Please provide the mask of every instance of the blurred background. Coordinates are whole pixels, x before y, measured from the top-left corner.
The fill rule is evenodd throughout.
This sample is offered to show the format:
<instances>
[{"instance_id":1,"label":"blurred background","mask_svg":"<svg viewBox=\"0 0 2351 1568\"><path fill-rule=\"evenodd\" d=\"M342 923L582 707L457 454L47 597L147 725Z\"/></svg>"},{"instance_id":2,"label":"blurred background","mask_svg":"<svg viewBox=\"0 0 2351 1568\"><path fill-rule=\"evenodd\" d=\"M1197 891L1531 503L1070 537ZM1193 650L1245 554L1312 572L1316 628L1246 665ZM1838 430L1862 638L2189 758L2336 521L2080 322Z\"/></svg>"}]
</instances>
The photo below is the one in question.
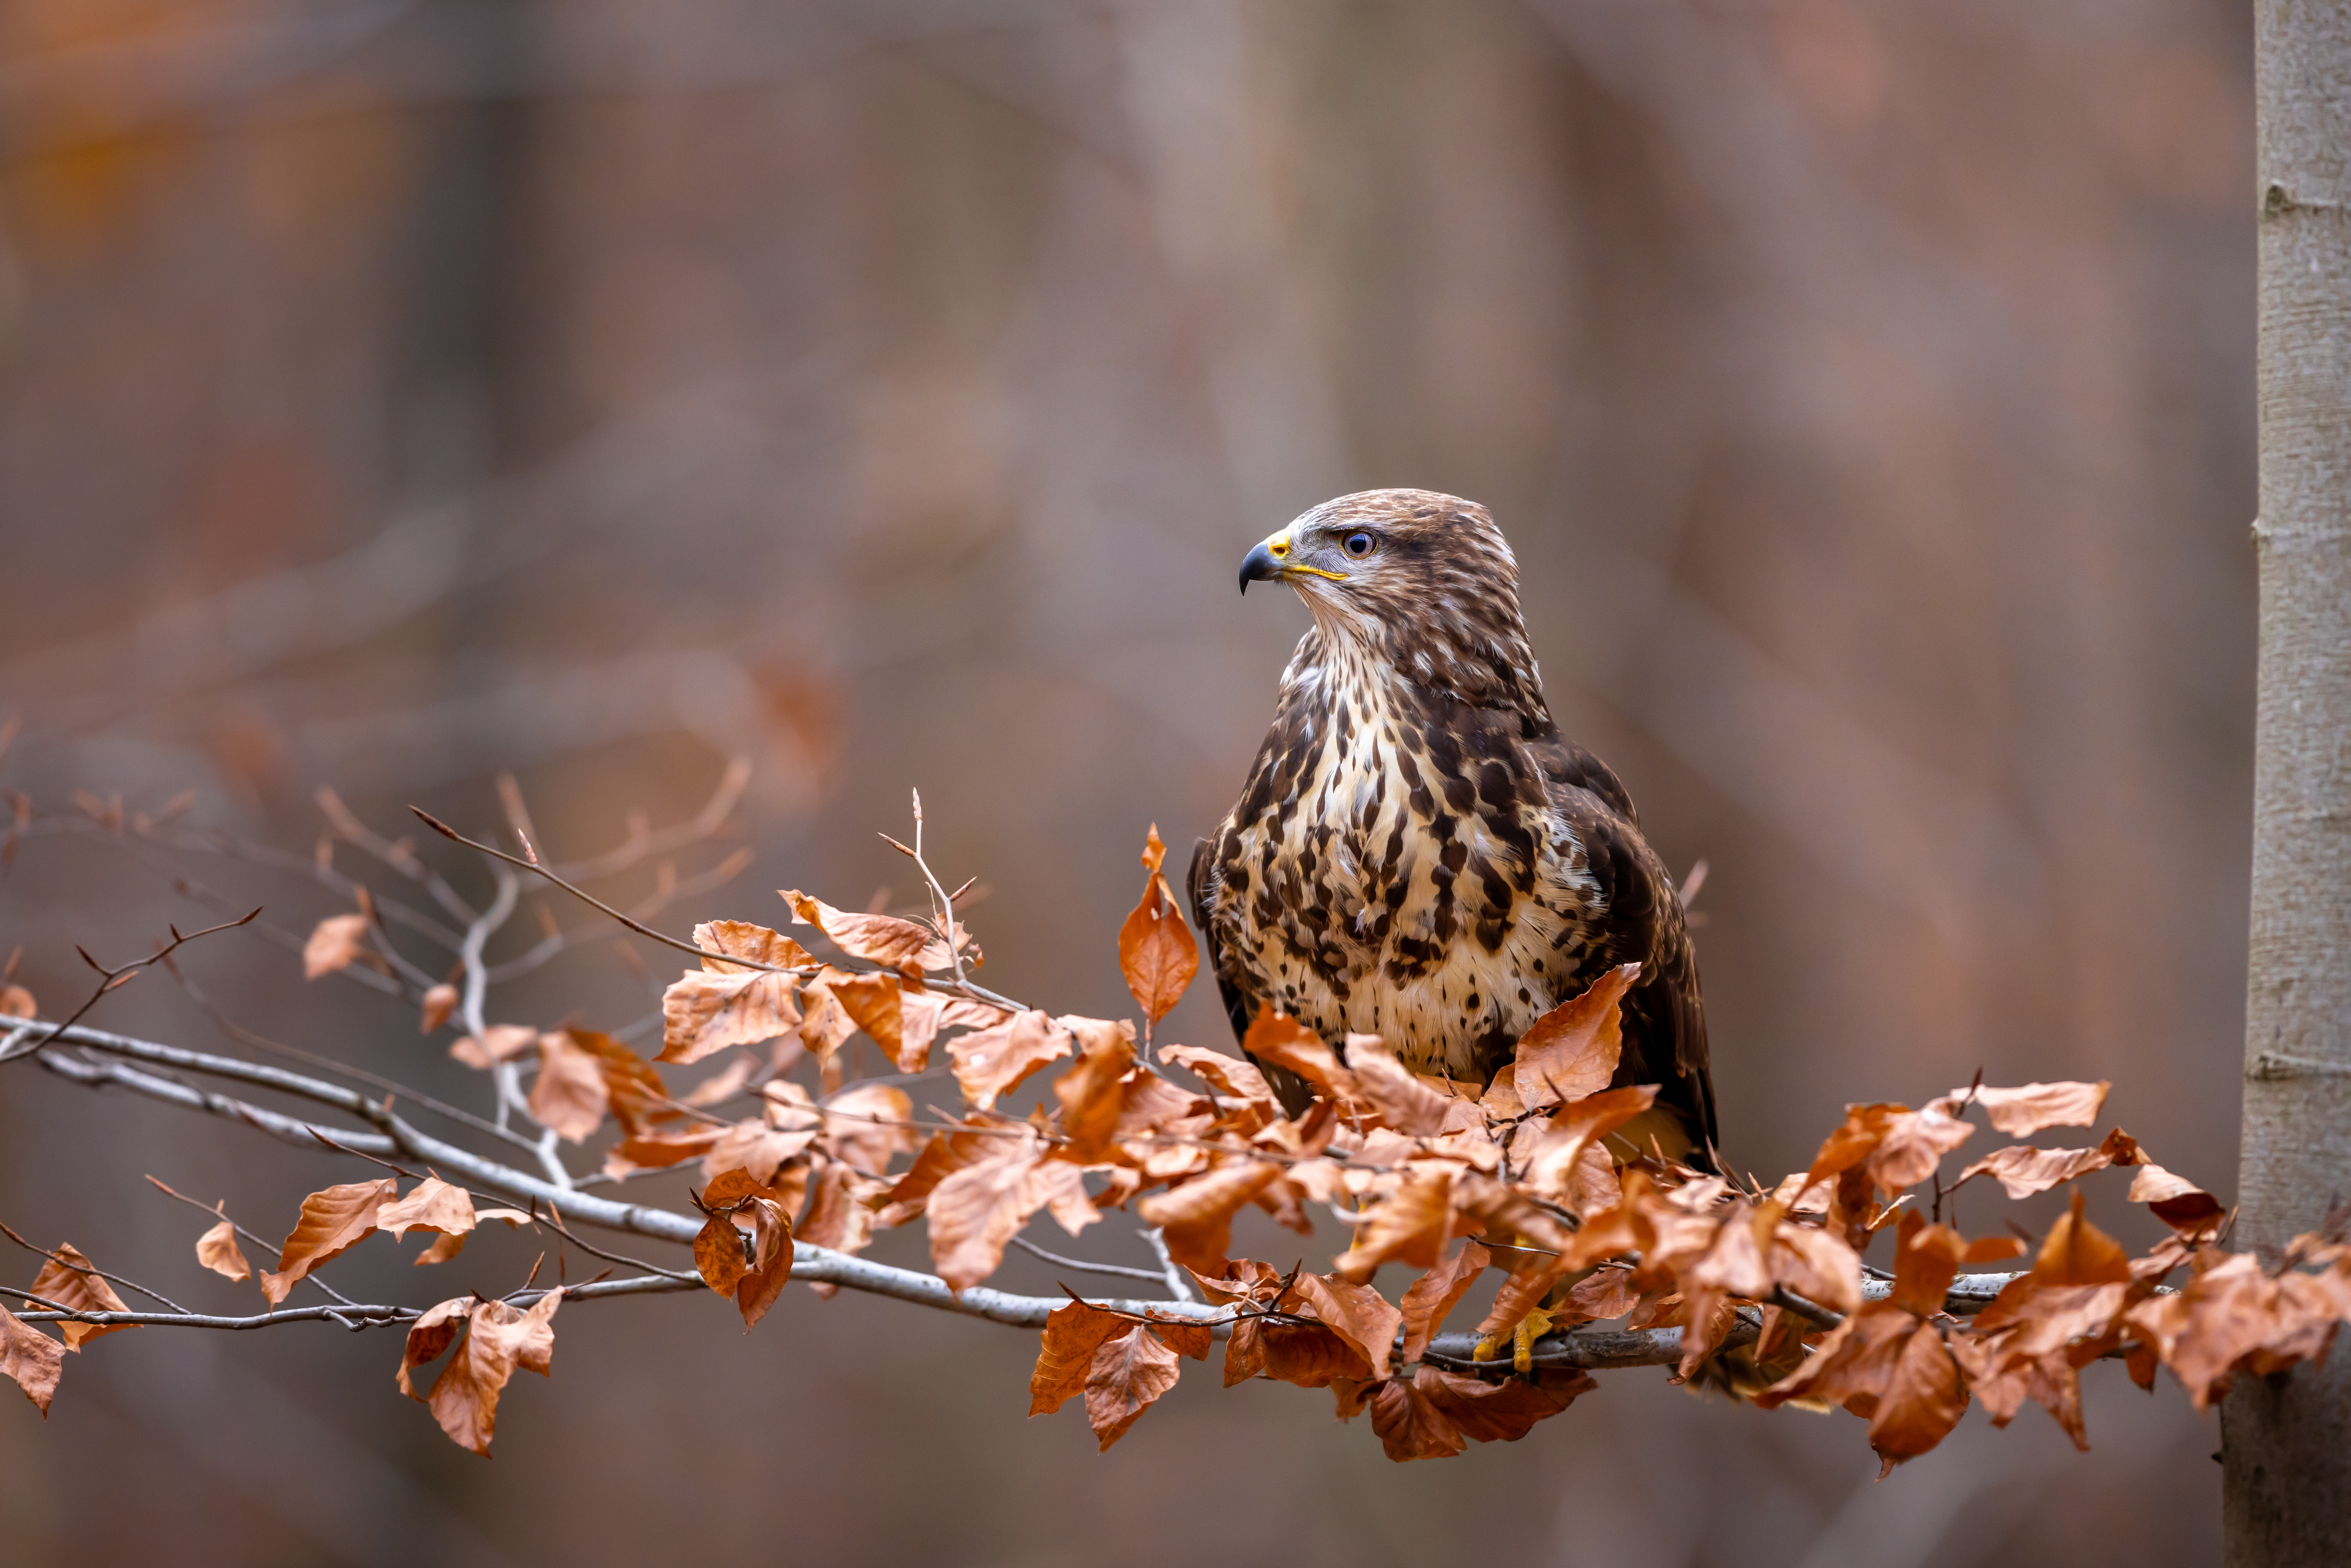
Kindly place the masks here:
<instances>
[{"instance_id":1,"label":"blurred background","mask_svg":"<svg viewBox=\"0 0 2351 1568\"><path fill-rule=\"evenodd\" d=\"M0 713L24 724L0 782L62 811L78 788L146 812L193 789L188 821L308 857L323 784L392 834L412 801L486 831L508 768L560 854L617 843L628 810L688 818L737 754L755 766L731 838L757 853L747 873L670 916L781 920L780 885L856 907L920 895L885 845L919 786L942 873L981 876L988 983L1063 1011L1126 1011L1113 946L1155 821L1183 859L1237 792L1303 610L1232 588L1246 547L1319 499L1376 485L1450 490L1490 506L1521 559L1531 627L1561 724L1624 775L1669 863L1710 862L1699 936L1728 1157L1771 1175L1802 1165L1849 1100L1918 1100L1970 1079L2114 1078L2108 1114L2225 1199L2233 1188L2252 736L2253 428L2251 61L2241 6L1977 0L5 0L0 6ZM1520 1444L1400 1468L1311 1393L1195 1374L1105 1458L1073 1411L1025 1424L1026 1335L884 1301L796 1292L747 1339L723 1302L674 1296L566 1308L553 1380L509 1389L493 1464L457 1450L393 1390L390 1335L133 1333L74 1358L50 1418L0 1400L0 1530L11 1563L607 1563L704 1557L1004 1564L1477 1561L1931 1567L2217 1558L2217 1433L2166 1379L2152 1399L2093 1368L2086 1457L2034 1408L1876 1483L1858 1421L1725 1407L1626 1373ZM0 1084L0 1218L213 1310L252 1310L187 1256L201 1220L138 1180L148 1170L276 1235L340 1165L17 1069ZM74 943L114 962L205 915L181 873L296 932L348 904L300 878L60 834L26 841L0 885L0 943L53 1017L88 993ZM249 932L189 952L186 971L244 1026L452 1092L468 1089L402 1003L322 981ZM534 978L508 1016L622 1026L659 985L600 946ZM108 1000L92 1021L219 1050L214 1025L161 974ZM436 1300L397 1259L353 1254L344 1286ZM1229 1041L1206 986L1160 1038ZM2095 1211L2136 1247L2153 1239L2115 1185ZM1245 1223L1236 1249L1289 1260L1295 1239ZM1094 1256L1144 1257L1118 1221L1089 1234ZM1051 1270L1016 1257L1002 1282L1050 1291ZM527 1269L523 1240L463 1266Z\"/></svg>"}]
</instances>

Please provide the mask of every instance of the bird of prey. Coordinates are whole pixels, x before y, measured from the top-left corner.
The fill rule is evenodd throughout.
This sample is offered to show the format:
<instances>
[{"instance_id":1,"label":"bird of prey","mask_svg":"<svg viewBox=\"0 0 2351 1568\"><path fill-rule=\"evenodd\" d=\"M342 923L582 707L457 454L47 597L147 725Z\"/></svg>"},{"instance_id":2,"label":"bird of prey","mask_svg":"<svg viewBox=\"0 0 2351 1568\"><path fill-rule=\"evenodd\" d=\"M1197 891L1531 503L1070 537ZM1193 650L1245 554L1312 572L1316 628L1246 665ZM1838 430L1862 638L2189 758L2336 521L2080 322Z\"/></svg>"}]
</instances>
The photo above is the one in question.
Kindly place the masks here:
<instances>
[{"instance_id":1,"label":"bird of prey","mask_svg":"<svg viewBox=\"0 0 2351 1568\"><path fill-rule=\"evenodd\" d=\"M1314 618L1282 674L1275 716L1237 804L1194 854L1187 883L1194 913L1237 1035L1267 1006L1291 1015L1335 1044L1349 1031L1379 1034L1412 1069L1483 1086L1538 1018L1628 960L1643 966L1622 1007L1624 1047L1615 1083L1659 1083L1657 1107L1628 1130L1634 1142L1710 1170L1717 1129L1697 963L1676 885L1643 835L1628 792L1604 763L1559 734L1521 622L1516 559L1485 507L1445 494L1393 488L1346 496L1311 509L1247 553L1239 580L1288 582ZM1268 1071L1295 1113L1304 1103L1303 1082L1276 1068Z\"/></svg>"}]
</instances>

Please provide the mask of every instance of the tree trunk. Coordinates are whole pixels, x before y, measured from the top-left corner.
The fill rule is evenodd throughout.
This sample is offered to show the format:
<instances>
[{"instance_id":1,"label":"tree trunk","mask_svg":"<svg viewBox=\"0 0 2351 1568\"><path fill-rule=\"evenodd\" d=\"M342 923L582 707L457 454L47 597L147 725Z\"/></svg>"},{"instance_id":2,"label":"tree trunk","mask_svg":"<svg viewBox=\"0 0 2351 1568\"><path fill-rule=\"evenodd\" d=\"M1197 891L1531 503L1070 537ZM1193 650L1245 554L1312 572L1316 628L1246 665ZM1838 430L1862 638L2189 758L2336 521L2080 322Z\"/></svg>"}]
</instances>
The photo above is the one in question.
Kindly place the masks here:
<instances>
[{"instance_id":1,"label":"tree trunk","mask_svg":"<svg viewBox=\"0 0 2351 1568\"><path fill-rule=\"evenodd\" d=\"M2260 658L2248 1011L2238 1239L2263 1250L2320 1227L2334 1203L2351 1197L2351 181L2344 128L2351 110L2351 5L2345 0L2258 0L2256 10L2259 214ZM2351 1561L2351 1351L2339 1347L2330 1361L2274 1378L2242 1377L2222 1411L2226 1562L2234 1568L2313 1568Z\"/></svg>"}]
</instances>

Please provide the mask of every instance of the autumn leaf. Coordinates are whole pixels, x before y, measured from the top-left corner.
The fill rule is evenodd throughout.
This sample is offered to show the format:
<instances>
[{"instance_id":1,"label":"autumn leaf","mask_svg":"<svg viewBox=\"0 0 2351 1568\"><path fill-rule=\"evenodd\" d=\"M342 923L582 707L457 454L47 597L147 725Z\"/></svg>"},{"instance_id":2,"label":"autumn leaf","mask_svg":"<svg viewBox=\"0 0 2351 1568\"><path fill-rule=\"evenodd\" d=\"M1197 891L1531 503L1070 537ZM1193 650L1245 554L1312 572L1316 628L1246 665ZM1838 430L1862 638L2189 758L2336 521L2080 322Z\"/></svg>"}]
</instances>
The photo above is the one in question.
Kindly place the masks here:
<instances>
[{"instance_id":1,"label":"autumn leaf","mask_svg":"<svg viewBox=\"0 0 2351 1568\"><path fill-rule=\"evenodd\" d=\"M991 1108L997 1100L1045 1064L1070 1055L1073 1036L1041 1011L1032 1009L1009 1016L998 1024L968 1031L950 1041L947 1050L954 1073L967 1103L980 1111Z\"/></svg>"},{"instance_id":2,"label":"autumn leaf","mask_svg":"<svg viewBox=\"0 0 2351 1568\"><path fill-rule=\"evenodd\" d=\"M1246 1060L1207 1048L1172 1045L1155 1049L1160 1062L1180 1067L1196 1074L1226 1098L1253 1104L1276 1105L1277 1098L1257 1066Z\"/></svg>"},{"instance_id":3,"label":"autumn leaf","mask_svg":"<svg viewBox=\"0 0 2351 1568\"><path fill-rule=\"evenodd\" d=\"M444 982L428 988L422 999L419 1033L431 1034L444 1026L456 1010L461 996L454 985Z\"/></svg>"},{"instance_id":4,"label":"autumn leaf","mask_svg":"<svg viewBox=\"0 0 2351 1568\"><path fill-rule=\"evenodd\" d=\"M608 1178L618 1179L640 1170L665 1168L706 1154L729 1129L704 1124L677 1134L649 1134L625 1138L607 1151L602 1172Z\"/></svg>"},{"instance_id":5,"label":"autumn leaf","mask_svg":"<svg viewBox=\"0 0 2351 1568\"><path fill-rule=\"evenodd\" d=\"M746 1200L753 1226L752 1257L733 1294L747 1332L759 1321L780 1295L790 1276L795 1249L789 1215L781 1205L769 1197L754 1196Z\"/></svg>"},{"instance_id":6,"label":"autumn leaf","mask_svg":"<svg viewBox=\"0 0 2351 1568\"><path fill-rule=\"evenodd\" d=\"M1370 1396L1369 1406L1374 1431L1379 1437L1387 1458L1394 1461L1455 1457L1463 1451L1467 1443L1459 1428L1416 1380L1398 1378L1383 1382Z\"/></svg>"},{"instance_id":7,"label":"autumn leaf","mask_svg":"<svg viewBox=\"0 0 2351 1568\"><path fill-rule=\"evenodd\" d=\"M859 1084L829 1099L820 1109L827 1144L837 1158L871 1176L883 1176L894 1154L916 1150L922 1139L911 1125L913 1103L906 1091L892 1084Z\"/></svg>"},{"instance_id":8,"label":"autumn leaf","mask_svg":"<svg viewBox=\"0 0 2351 1568\"><path fill-rule=\"evenodd\" d=\"M367 915L354 913L328 917L317 925L304 945L303 956L305 979L314 979L349 967L367 951L366 937L369 923Z\"/></svg>"},{"instance_id":9,"label":"autumn leaf","mask_svg":"<svg viewBox=\"0 0 2351 1568\"><path fill-rule=\"evenodd\" d=\"M373 1181L335 1186L308 1194L303 1200L298 1222L282 1245L277 1270L262 1273L260 1282L266 1297L273 1306L284 1300L297 1282L375 1231L381 1206L395 1197L397 1181L388 1177Z\"/></svg>"},{"instance_id":10,"label":"autumn leaf","mask_svg":"<svg viewBox=\"0 0 2351 1568\"><path fill-rule=\"evenodd\" d=\"M1575 1398L1598 1385L1582 1370L1544 1371L1540 1382L1520 1377L1492 1383L1425 1365L1414 1374L1413 1386L1466 1437L1479 1442L1516 1441L1527 1435L1537 1422L1562 1412Z\"/></svg>"},{"instance_id":11,"label":"autumn leaf","mask_svg":"<svg viewBox=\"0 0 2351 1568\"><path fill-rule=\"evenodd\" d=\"M1360 1096L1377 1110L1386 1126L1409 1137L1432 1138L1444 1131L1448 1113L1459 1102L1436 1092L1407 1069L1377 1035L1350 1034L1345 1040L1346 1060Z\"/></svg>"},{"instance_id":12,"label":"autumn leaf","mask_svg":"<svg viewBox=\"0 0 2351 1568\"><path fill-rule=\"evenodd\" d=\"M1972 1124L1955 1119L1936 1103L1918 1112L1896 1103L1848 1106L1846 1122L1825 1141L1806 1175L1805 1186L1856 1170L1865 1173L1877 1186L1892 1196L1925 1179L1937 1169L1944 1154L1964 1143L1974 1131Z\"/></svg>"},{"instance_id":13,"label":"autumn leaf","mask_svg":"<svg viewBox=\"0 0 2351 1568\"><path fill-rule=\"evenodd\" d=\"M1343 1066L1317 1032L1294 1019L1269 1006L1259 1009L1242 1040L1243 1051L1257 1061L1285 1068L1301 1077L1330 1098L1345 1103L1360 1099L1353 1074Z\"/></svg>"},{"instance_id":14,"label":"autumn leaf","mask_svg":"<svg viewBox=\"0 0 2351 1568\"><path fill-rule=\"evenodd\" d=\"M1082 1193L1082 1176L1076 1166L1058 1162L1046 1168L1049 1146L1033 1135L997 1140L1000 1148L947 1174L928 1195L927 1212L935 1269L952 1289L960 1291L986 1279L1000 1265L1004 1249L1028 1219L1075 1181Z\"/></svg>"},{"instance_id":15,"label":"autumn leaf","mask_svg":"<svg viewBox=\"0 0 2351 1568\"><path fill-rule=\"evenodd\" d=\"M466 1035L451 1043L448 1055L467 1066L485 1071L518 1056L538 1043L539 1031L527 1026L510 1025L489 1025L480 1038Z\"/></svg>"},{"instance_id":16,"label":"autumn leaf","mask_svg":"<svg viewBox=\"0 0 2351 1568\"><path fill-rule=\"evenodd\" d=\"M1954 1428L1966 1411L1969 1396L1963 1377L1937 1325L1921 1323L1895 1347L1890 1371L1876 1396L1876 1405L1869 1418L1868 1440L1883 1462L1882 1477L1896 1465L1932 1449Z\"/></svg>"},{"instance_id":17,"label":"autumn leaf","mask_svg":"<svg viewBox=\"0 0 2351 1568\"><path fill-rule=\"evenodd\" d=\"M1076 1037L1081 1050L1076 1066L1055 1080L1051 1087L1061 1107L1059 1126L1068 1142L1067 1156L1082 1162L1105 1157L1123 1107L1121 1082L1134 1064L1133 1027L1126 1022L1065 1017L1055 1021Z\"/></svg>"},{"instance_id":18,"label":"autumn leaf","mask_svg":"<svg viewBox=\"0 0 2351 1568\"><path fill-rule=\"evenodd\" d=\"M1069 1398L1084 1390L1097 1348L1113 1335L1123 1332L1130 1320L1077 1301L1050 1312L1040 1333L1040 1354L1031 1377L1030 1417L1058 1410Z\"/></svg>"},{"instance_id":19,"label":"autumn leaf","mask_svg":"<svg viewBox=\"0 0 2351 1568\"><path fill-rule=\"evenodd\" d=\"M559 1288L545 1294L526 1312L496 1300L442 1302L427 1318L451 1308L465 1308L465 1333L431 1388L425 1401L444 1432L455 1443L486 1458L503 1389L517 1368L549 1375L553 1338L551 1322L564 1293ZM401 1373L402 1389L413 1394L406 1376L411 1366L433 1357L417 1355L417 1331L425 1327L426 1318L413 1326ZM434 1332L455 1331L455 1316L434 1323Z\"/></svg>"},{"instance_id":20,"label":"autumn leaf","mask_svg":"<svg viewBox=\"0 0 2351 1568\"><path fill-rule=\"evenodd\" d=\"M1401 1323L1404 1338L1398 1359L1405 1365L1416 1361L1452 1310L1491 1261L1491 1253L1480 1243L1470 1239L1450 1259L1440 1262L1406 1289L1400 1302Z\"/></svg>"},{"instance_id":21,"label":"autumn leaf","mask_svg":"<svg viewBox=\"0 0 2351 1568\"><path fill-rule=\"evenodd\" d=\"M4 1307L0 1307L0 1375L14 1382L45 1416L60 1382L66 1346L16 1318Z\"/></svg>"},{"instance_id":22,"label":"autumn leaf","mask_svg":"<svg viewBox=\"0 0 2351 1568\"><path fill-rule=\"evenodd\" d=\"M1371 1287L1301 1271L1291 1288L1303 1308L1303 1313L1327 1325L1364 1358L1374 1377L1385 1377L1403 1313Z\"/></svg>"},{"instance_id":23,"label":"autumn leaf","mask_svg":"<svg viewBox=\"0 0 2351 1568\"><path fill-rule=\"evenodd\" d=\"M225 1218L200 1236L195 1245L196 1257L202 1266L231 1281L240 1281L251 1277L250 1266L238 1245L234 1222Z\"/></svg>"},{"instance_id":24,"label":"autumn leaf","mask_svg":"<svg viewBox=\"0 0 2351 1568\"><path fill-rule=\"evenodd\" d=\"M663 993L664 1046L656 1060L686 1064L734 1045L759 1043L799 1028L802 1016L793 998L799 976L770 972L705 956L701 970L687 972ZM812 967L816 961L800 945L769 929L748 923L729 921L701 924L694 929L696 946L745 959L789 967Z\"/></svg>"},{"instance_id":25,"label":"autumn leaf","mask_svg":"<svg viewBox=\"0 0 2351 1568\"><path fill-rule=\"evenodd\" d=\"M1332 1263L1332 1275L1355 1285L1365 1284L1382 1263L1395 1260L1416 1268L1433 1268L1450 1232L1452 1215L1451 1193L1456 1167L1447 1162L1426 1161L1409 1166L1394 1193L1375 1202L1364 1212L1353 1245Z\"/></svg>"},{"instance_id":26,"label":"autumn leaf","mask_svg":"<svg viewBox=\"0 0 2351 1568\"><path fill-rule=\"evenodd\" d=\"M1983 1108L1995 1129L2011 1137L2024 1138L2051 1126L2093 1124L2112 1084L2102 1080L2095 1083L2074 1082L2027 1084L2021 1087L1959 1089L1933 1103L1954 1117L1968 1102Z\"/></svg>"},{"instance_id":27,"label":"autumn leaf","mask_svg":"<svg viewBox=\"0 0 2351 1568\"><path fill-rule=\"evenodd\" d=\"M404 1197L382 1204L376 1217L377 1227L398 1239L412 1228L444 1234L463 1234L474 1228L476 1219L470 1196L463 1189L446 1184L436 1177L427 1177Z\"/></svg>"},{"instance_id":28,"label":"autumn leaf","mask_svg":"<svg viewBox=\"0 0 2351 1568\"><path fill-rule=\"evenodd\" d=\"M1520 1184L1537 1195L1574 1207L1573 1176L1586 1152L1597 1141L1652 1107L1658 1094L1657 1085L1637 1085L1595 1093L1560 1106L1545 1123L1522 1129L1512 1144L1512 1158L1521 1170Z\"/></svg>"},{"instance_id":29,"label":"autumn leaf","mask_svg":"<svg viewBox=\"0 0 2351 1568\"><path fill-rule=\"evenodd\" d=\"M2109 1166L2112 1160L2101 1148L2052 1149L2019 1145L1992 1152L1965 1167L1959 1179L1961 1184L1980 1175L1989 1175L1998 1181L2010 1199L2022 1199Z\"/></svg>"},{"instance_id":30,"label":"autumn leaf","mask_svg":"<svg viewBox=\"0 0 2351 1568\"><path fill-rule=\"evenodd\" d=\"M566 1141L580 1143L602 1124L610 1105L610 1092L595 1056L577 1044L567 1031L543 1033L538 1037L539 1066L528 1097L528 1110L534 1119Z\"/></svg>"},{"instance_id":31,"label":"autumn leaf","mask_svg":"<svg viewBox=\"0 0 2351 1568\"><path fill-rule=\"evenodd\" d=\"M1593 1094L1608 1088L1623 1048L1619 1004L1641 971L1639 963L1616 966L1579 996L1544 1013L1520 1039L1507 1076L1499 1072L1484 1101L1497 1114L1513 1114Z\"/></svg>"},{"instance_id":32,"label":"autumn leaf","mask_svg":"<svg viewBox=\"0 0 2351 1568\"><path fill-rule=\"evenodd\" d=\"M1097 1347L1086 1375L1084 1385L1087 1416L1103 1451L1119 1440L1148 1407L1176 1385L1179 1375L1178 1354L1161 1342L1147 1324L1136 1323L1122 1333L1104 1339Z\"/></svg>"},{"instance_id":33,"label":"autumn leaf","mask_svg":"<svg viewBox=\"0 0 2351 1568\"><path fill-rule=\"evenodd\" d=\"M1139 903L1123 923L1117 940L1121 970L1148 1024L1155 1025L1176 1004L1198 971L1198 947L1182 915L1171 889L1157 869L1165 852L1155 823L1149 831L1144 862L1147 870L1146 884Z\"/></svg>"},{"instance_id":34,"label":"autumn leaf","mask_svg":"<svg viewBox=\"0 0 2351 1568\"><path fill-rule=\"evenodd\" d=\"M1268 1160L1242 1159L1218 1166L1168 1191L1140 1200L1135 1210L1144 1224L1162 1229L1162 1238L1175 1260L1199 1273L1220 1274L1225 1265L1232 1216L1281 1176L1280 1166Z\"/></svg>"},{"instance_id":35,"label":"autumn leaf","mask_svg":"<svg viewBox=\"0 0 2351 1568\"><path fill-rule=\"evenodd\" d=\"M29 1020L38 1017L38 1005L33 994L23 986L11 983L0 987L0 1017ZM40 1339L47 1336L35 1335Z\"/></svg>"},{"instance_id":36,"label":"autumn leaf","mask_svg":"<svg viewBox=\"0 0 2351 1568\"><path fill-rule=\"evenodd\" d=\"M796 890L779 890L799 923L815 925L844 953L904 973L952 969L954 957L929 926L889 915L844 912ZM957 925L958 946L968 949L970 943Z\"/></svg>"},{"instance_id":37,"label":"autumn leaf","mask_svg":"<svg viewBox=\"0 0 2351 1568\"><path fill-rule=\"evenodd\" d=\"M131 1310L108 1281L97 1274L89 1260L69 1243L60 1243L37 1273L30 1289L32 1294L56 1302L66 1310L87 1312L122 1312ZM86 1341L133 1326L123 1324L102 1325L66 1321L57 1323L67 1351L78 1351Z\"/></svg>"}]
</instances>

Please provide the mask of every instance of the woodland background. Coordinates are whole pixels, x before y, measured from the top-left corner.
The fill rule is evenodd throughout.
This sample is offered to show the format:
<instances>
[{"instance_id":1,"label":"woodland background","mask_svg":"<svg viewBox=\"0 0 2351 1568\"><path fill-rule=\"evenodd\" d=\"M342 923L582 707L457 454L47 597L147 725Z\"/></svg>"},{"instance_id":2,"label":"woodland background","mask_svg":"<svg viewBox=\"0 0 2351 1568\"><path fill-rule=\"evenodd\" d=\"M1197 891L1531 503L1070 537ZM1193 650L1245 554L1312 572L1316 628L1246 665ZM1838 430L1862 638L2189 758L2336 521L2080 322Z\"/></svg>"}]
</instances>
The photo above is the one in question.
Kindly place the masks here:
<instances>
[{"instance_id":1,"label":"woodland background","mask_svg":"<svg viewBox=\"0 0 2351 1568\"><path fill-rule=\"evenodd\" d=\"M2 781L56 807L78 785L150 808L194 787L198 819L306 852L322 782L383 827L409 802L486 828L496 769L516 769L549 841L581 853L617 839L628 806L684 817L737 752L758 765L739 823L755 864L693 915L779 919L775 886L919 895L885 845L918 784L943 875L981 874L988 983L1064 1011L1126 1011L1112 942L1153 820L1183 858L1236 791L1304 612L1285 595L1233 593L1239 554L1310 503L1371 485L1449 489L1490 505L1520 553L1531 629L1561 723L1625 775L1670 863L1711 862L1700 941L1729 1158L1768 1177L1802 1166L1849 1099L1922 1099L1969 1079L2114 1078L2110 1114L2225 1200L2234 1186L2252 730L2253 441L2251 56L2241 9L2201 0L2067 5L1616 0L5 0L0 35L0 701L27 727ZM1880 1485L1848 1419L1731 1409L1626 1373L1520 1445L1401 1469L1292 1389L1186 1387L1107 1458L1076 1420L1018 1420L1028 1336L892 1302L796 1292L747 1339L724 1301L659 1298L566 1312L556 1376L509 1399L493 1465L457 1450L392 1389L392 1343L317 1331L112 1339L45 1425L19 1400L0 1406L0 1524L15 1563L592 1563L756 1553L843 1563L1617 1561L1670 1564L2199 1563L2218 1555L2216 1427L2094 1370L2085 1457L2037 1413L1996 1435L1981 1420ZM199 1308L235 1291L185 1266L198 1220L144 1187L144 1170L273 1227L341 1166L17 1069L0 1092L0 1219L130 1260ZM98 843L41 841L0 882L0 939L46 1004L85 991L73 942L120 960L194 909L153 872ZM428 1084L455 1084L392 1002L300 979L292 955L238 936L191 950L189 970L243 1024ZM651 1006L627 966L586 956L534 984L532 1022L618 1025ZM210 1025L161 975L110 999L93 1021L209 1047ZM337 908L321 889L204 864L204 880L298 927ZM1228 1043L1207 986L1160 1038ZM342 1266L423 1301L390 1257ZM1016 1256L999 1282L1044 1291L1051 1269ZM2097 1218L2143 1246L2116 1187Z\"/></svg>"}]
</instances>

